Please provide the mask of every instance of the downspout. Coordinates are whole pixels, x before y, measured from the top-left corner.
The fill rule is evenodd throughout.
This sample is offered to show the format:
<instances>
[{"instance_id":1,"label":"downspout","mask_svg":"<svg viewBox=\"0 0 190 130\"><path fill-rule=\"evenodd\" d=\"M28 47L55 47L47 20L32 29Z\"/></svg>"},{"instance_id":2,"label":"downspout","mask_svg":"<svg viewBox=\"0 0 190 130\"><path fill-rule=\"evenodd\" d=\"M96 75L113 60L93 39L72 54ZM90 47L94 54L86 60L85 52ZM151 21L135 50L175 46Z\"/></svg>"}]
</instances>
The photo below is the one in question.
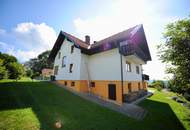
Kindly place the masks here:
<instances>
[{"instance_id":1,"label":"downspout","mask_svg":"<svg viewBox=\"0 0 190 130\"><path fill-rule=\"evenodd\" d=\"M122 102L124 102L123 88L123 67L122 54L120 52L120 56L121 70L121 83L122 97Z\"/></svg>"},{"instance_id":2,"label":"downspout","mask_svg":"<svg viewBox=\"0 0 190 130\"><path fill-rule=\"evenodd\" d=\"M121 91L122 95L122 104L124 101L123 88L123 63L121 51L120 46L120 45L119 43L118 50L119 48L120 57L120 61L121 75L121 90L122 92Z\"/></svg>"}]
</instances>

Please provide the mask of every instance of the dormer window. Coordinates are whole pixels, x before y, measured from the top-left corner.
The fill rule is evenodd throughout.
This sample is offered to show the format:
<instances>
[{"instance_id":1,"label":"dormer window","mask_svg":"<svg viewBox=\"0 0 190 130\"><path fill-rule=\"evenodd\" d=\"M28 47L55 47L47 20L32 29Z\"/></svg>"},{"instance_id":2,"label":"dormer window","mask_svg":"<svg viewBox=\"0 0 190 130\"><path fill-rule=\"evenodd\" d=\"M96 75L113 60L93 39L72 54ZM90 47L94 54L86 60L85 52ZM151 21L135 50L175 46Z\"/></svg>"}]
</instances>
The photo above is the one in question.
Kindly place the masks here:
<instances>
[{"instance_id":1,"label":"dormer window","mask_svg":"<svg viewBox=\"0 0 190 130\"><path fill-rule=\"evenodd\" d=\"M74 51L74 45L72 45L71 48L71 55Z\"/></svg>"}]
</instances>

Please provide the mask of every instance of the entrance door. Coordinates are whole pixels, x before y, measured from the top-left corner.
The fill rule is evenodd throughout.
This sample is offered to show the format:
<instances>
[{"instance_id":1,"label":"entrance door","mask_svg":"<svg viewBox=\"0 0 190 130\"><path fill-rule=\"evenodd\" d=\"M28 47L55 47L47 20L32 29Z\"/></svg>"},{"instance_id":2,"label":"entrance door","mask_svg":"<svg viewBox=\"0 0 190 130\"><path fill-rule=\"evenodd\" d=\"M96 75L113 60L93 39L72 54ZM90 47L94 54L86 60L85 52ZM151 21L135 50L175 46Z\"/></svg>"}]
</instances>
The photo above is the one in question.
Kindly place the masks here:
<instances>
[{"instance_id":1,"label":"entrance door","mask_svg":"<svg viewBox=\"0 0 190 130\"><path fill-rule=\"evenodd\" d=\"M108 84L108 91L109 99L114 100L116 100L116 85L114 84Z\"/></svg>"}]
</instances>

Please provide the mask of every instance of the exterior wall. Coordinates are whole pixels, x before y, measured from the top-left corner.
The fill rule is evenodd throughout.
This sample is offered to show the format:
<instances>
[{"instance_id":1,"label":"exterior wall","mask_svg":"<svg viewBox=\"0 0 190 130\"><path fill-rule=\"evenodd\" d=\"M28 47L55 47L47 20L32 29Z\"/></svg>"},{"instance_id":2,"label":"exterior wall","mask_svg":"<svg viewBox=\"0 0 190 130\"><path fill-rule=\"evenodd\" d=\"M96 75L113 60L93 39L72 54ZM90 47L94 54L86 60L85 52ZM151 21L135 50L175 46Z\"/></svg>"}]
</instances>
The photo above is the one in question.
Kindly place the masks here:
<instances>
[{"instance_id":1,"label":"exterior wall","mask_svg":"<svg viewBox=\"0 0 190 130\"><path fill-rule=\"evenodd\" d=\"M81 54L81 62L80 69L81 73L80 74L80 80L89 80L90 78L89 69L88 65L89 67L88 63L89 65L89 59L88 61L89 57L90 56L83 54Z\"/></svg>"},{"instance_id":2,"label":"exterior wall","mask_svg":"<svg viewBox=\"0 0 190 130\"><path fill-rule=\"evenodd\" d=\"M124 81L142 81L142 65L139 65L142 63L138 62L134 62L136 61L129 59L128 57L124 57L123 55L123 75ZM126 67L126 61L130 63L131 63L131 72L127 72ZM136 71L136 66L139 66L139 72L141 73L137 74Z\"/></svg>"},{"instance_id":3,"label":"exterior wall","mask_svg":"<svg viewBox=\"0 0 190 130\"><path fill-rule=\"evenodd\" d=\"M120 56L118 50L119 49L113 49L108 51L107 51L90 56L88 62L88 67L90 76L90 79L95 80L121 80L120 63Z\"/></svg>"},{"instance_id":4,"label":"exterior wall","mask_svg":"<svg viewBox=\"0 0 190 130\"><path fill-rule=\"evenodd\" d=\"M60 60L57 55L55 59L54 66L58 65L59 67L58 73L56 77L57 82L64 85L66 80L67 82L67 87L74 90L78 92L90 92L105 100L109 100L110 101L108 98L108 84L115 84L116 86L116 99L114 102L118 104L122 104L122 96L121 79L120 56L120 55L117 48L90 56L81 53L80 49L74 47L74 51L71 55L71 47L73 43L66 40L65 39L62 45L60 51L61 53ZM128 83L131 83L132 91L137 91L139 90L138 85L139 82L140 84L140 88L145 90L147 86L146 82L142 82L142 67L143 66L139 65L143 63L138 62L139 60L134 61L129 58L122 56L123 60L123 72L124 84L123 88L124 94L128 94ZM131 66L132 72L127 72L126 67L126 60L131 63ZM63 56L66 56L66 67L62 67L62 60ZM74 66L73 67L73 72L69 74L69 66L71 62ZM95 82L95 87L89 87L89 81L94 82ZM139 66L140 73L136 75L136 66ZM75 82L75 86L71 86L71 82Z\"/></svg>"},{"instance_id":5,"label":"exterior wall","mask_svg":"<svg viewBox=\"0 0 190 130\"><path fill-rule=\"evenodd\" d=\"M123 93L126 94L130 93L129 92L128 87L128 83L131 83L132 92L139 91L138 84L139 82L140 84L140 89L143 89L143 82L139 81L125 81L124 84L124 89Z\"/></svg>"},{"instance_id":6,"label":"exterior wall","mask_svg":"<svg viewBox=\"0 0 190 130\"><path fill-rule=\"evenodd\" d=\"M87 81L83 80L57 80L56 82L60 84L65 85L65 81L66 83L67 81L67 85L66 86L69 88L74 90L78 92L88 92L89 91L87 87L86 88L87 84ZM75 86L71 86L72 81L73 82L75 82Z\"/></svg>"},{"instance_id":7,"label":"exterior wall","mask_svg":"<svg viewBox=\"0 0 190 130\"><path fill-rule=\"evenodd\" d=\"M109 100L110 102L108 95L109 95L108 92L108 85L111 84L115 84L116 86L116 98L115 102L119 104L122 104L122 92L121 85L121 81L109 81L97 80L93 80L91 81L95 82L95 87L91 87L90 90L93 94L98 96L99 97L105 100Z\"/></svg>"},{"instance_id":8,"label":"exterior wall","mask_svg":"<svg viewBox=\"0 0 190 130\"><path fill-rule=\"evenodd\" d=\"M56 80L80 80L80 72L81 56L81 50L75 47L74 50L74 51L71 55L71 47L73 44L73 43L65 39L63 42L63 43L59 51L60 52L61 52L60 60L58 57L58 53L56 57L55 56L54 66L59 66L58 73L56 76L55 74ZM62 67L62 60L63 56L66 56L66 66L64 67ZM73 72L71 73L69 72L69 68L70 64L73 64Z\"/></svg>"}]
</instances>

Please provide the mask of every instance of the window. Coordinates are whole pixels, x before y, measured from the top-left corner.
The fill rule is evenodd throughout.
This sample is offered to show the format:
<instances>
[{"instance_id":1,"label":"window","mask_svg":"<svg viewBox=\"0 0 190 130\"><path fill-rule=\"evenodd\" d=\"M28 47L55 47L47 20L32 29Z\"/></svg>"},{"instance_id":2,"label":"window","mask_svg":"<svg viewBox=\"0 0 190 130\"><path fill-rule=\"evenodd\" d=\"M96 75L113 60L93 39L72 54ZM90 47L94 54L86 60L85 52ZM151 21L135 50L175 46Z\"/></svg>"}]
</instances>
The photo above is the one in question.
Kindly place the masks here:
<instances>
[{"instance_id":1,"label":"window","mask_svg":"<svg viewBox=\"0 0 190 130\"><path fill-rule=\"evenodd\" d=\"M66 82L65 80L64 85L67 86L67 81Z\"/></svg>"},{"instance_id":2,"label":"window","mask_svg":"<svg viewBox=\"0 0 190 130\"><path fill-rule=\"evenodd\" d=\"M62 67L65 67L66 65L66 56L63 56L62 61Z\"/></svg>"},{"instance_id":3,"label":"window","mask_svg":"<svg viewBox=\"0 0 190 130\"><path fill-rule=\"evenodd\" d=\"M131 72L131 64L130 63L126 61L126 68L127 72Z\"/></svg>"},{"instance_id":4,"label":"window","mask_svg":"<svg viewBox=\"0 0 190 130\"><path fill-rule=\"evenodd\" d=\"M71 82L71 86L75 86L75 82Z\"/></svg>"},{"instance_id":5,"label":"window","mask_svg":"<svg viewBox=\"0 0 190 130\"><path fill-rule=\"evenodd\" d=\"M140 86L140 81L138 84L138 89L140 90L141 89Z\"/></svg>"},{"instance_id":6,"label":"window","mask_svg":"<svg viewBox=\"0 0 190 130\"><path fill-rule=\"evenodd\" d=\"M71 55L74 51L74 45L72 45L71 48Z\"/></svg>"},{"instance_id":7,"label":"window","mask_svg":"<svg viewBox=\"0 0 190 130\"><path fill-rule=\"evenodd\" d=\"M58 66L55 66L54 69L54 75L57 75L58 73Z\"/></svg>"},{"instance_id":8,"label":"window","mask_svg":"<svg viewBox=\"0 0 190 130\"><path fill-rule=\"evenodd\" d=\"M90 85L90 87L95 87L95 82L91 82Z\"/></svg>"},{"instance_id":9,"label":"window","mask_svg":"<svg viewBox=\"0 0 190 130\"><path fill-rule=\"evenodd\" d=\"M132 92L131 83L128 83L128 91L129 93Z\"/></svg>"},{"instance_id":10,"label":"window","mask_svg":"<svg viewBox=\"0 0 190 130\"><path fill-rule=\"evenodd\" d=\"M136 73L139 74L140 73L139 68L139 66L136 66Z\"/></svg>"},{"instance_id":11,"label":"window","mask_svg":"<svg viewBox=\"0 0 190 130\"><path fill-rule=\"evenodd\" d=\"M61 52L59 52L58 54L58 58L59 60L61 56Z\"/></svg>"},{"instance_id":12,"label":"window","mask_svg":"<svg viewBox=\"0 0 190 130\"><path fill-rule=\"evenodd\" d=\"M70 64L69 72L72 73L73 71L73 64Z\"/></svg>"}]
</instances>

